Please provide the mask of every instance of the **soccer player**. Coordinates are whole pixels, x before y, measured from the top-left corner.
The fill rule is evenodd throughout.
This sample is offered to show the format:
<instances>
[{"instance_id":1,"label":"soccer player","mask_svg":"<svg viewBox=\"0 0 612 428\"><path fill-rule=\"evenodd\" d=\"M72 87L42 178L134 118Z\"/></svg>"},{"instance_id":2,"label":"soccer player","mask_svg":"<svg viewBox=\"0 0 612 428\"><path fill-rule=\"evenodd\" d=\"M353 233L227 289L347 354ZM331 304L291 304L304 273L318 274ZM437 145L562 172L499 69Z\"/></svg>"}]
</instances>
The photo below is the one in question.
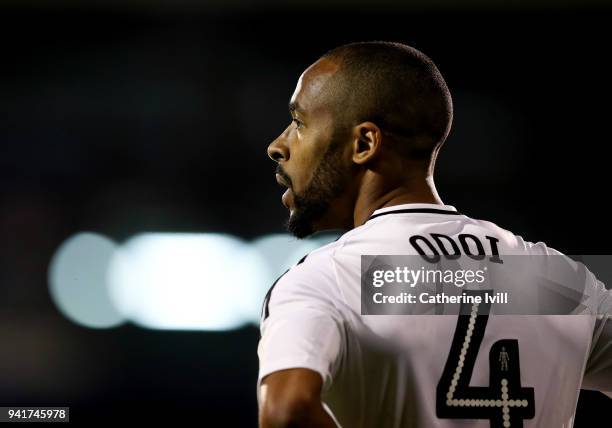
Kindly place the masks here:
<instances>
[{"instance_id":1,"label":"soccer player","mask_svg":"<svg viewBox=\"0 0 612 428\"><path fill-rule=\"evenodd\" d=\"M612 322L608 321L612 306L612 295L588 270L584 276L589 297L584 315L489 316L476 307L467 315L361 315L361 255L432 255L456 249L465 254L488 254L503 259L506 254L529 256L563 255L541 242L532 243L492 223L464 216L453 206L444 204L435 189L433 174L436 157L449 132L453 116L451 95L436 65L420 51L400 43L366 42L341 46L322 56L301 75L288 107L293 121L268 148L269 157L277 163L277 181L287 188L281 200L290 212L286 228L299 239L326 228L347 230L337 240L304 256L272 285L263 303L258 351L260 363L257 389L260 427L272 427L568 427L572 425L580 388L612 392Z\"/></svg>"}]
</instances>

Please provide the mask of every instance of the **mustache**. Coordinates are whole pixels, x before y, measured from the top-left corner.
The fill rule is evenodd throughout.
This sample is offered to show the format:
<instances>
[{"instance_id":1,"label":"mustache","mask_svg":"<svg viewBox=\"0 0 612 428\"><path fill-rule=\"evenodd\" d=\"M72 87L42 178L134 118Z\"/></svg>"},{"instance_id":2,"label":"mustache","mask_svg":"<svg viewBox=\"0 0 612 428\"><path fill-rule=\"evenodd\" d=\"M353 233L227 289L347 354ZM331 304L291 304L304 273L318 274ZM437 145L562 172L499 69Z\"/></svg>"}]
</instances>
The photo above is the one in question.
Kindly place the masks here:
<instances>
[{"instance_id":1,"label":"mustache","mask_svg":"<svg viewBox=\"0 0 612 428\"><path fill-rule=\"evenodd\" d=\"M287 184L288 184L289 188L293 188L291 179L286 172L285 172L280 164L277 164L277 166L275 172L276 173L280 175Z\"/></svg>"}]
</instances>

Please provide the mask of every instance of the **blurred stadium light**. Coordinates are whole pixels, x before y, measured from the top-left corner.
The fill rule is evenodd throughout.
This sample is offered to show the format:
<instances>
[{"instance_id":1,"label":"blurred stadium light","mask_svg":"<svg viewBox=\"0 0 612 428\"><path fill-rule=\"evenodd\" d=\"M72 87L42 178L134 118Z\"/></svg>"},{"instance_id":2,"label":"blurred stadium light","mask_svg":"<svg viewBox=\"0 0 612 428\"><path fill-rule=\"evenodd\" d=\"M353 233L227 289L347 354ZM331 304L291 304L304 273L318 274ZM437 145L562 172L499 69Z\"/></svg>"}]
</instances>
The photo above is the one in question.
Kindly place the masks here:
<instances>
[{"instance_id":1,"label":"blurred stadium light","mask_svg":"<svg viewBox=\"0 0 612 428\"><path fill-rule=\"evenodd\" d=\"M224 330L238 327L250 320L249 314L257 309L257 300L261 293L254 284L261 287L266 275L265 264L260 255L245 242L229 235L217 234L175 234L147 233L130 238L115 254L109 268L109 283L110 293L119 311L132 321L142 326L159 329L206 330Z\"/></svg>"},{"instance_id":2,"label":"blurred stadium light","mask_svg":"<svg viewBox=\"0 0 612 428\"><path fill-rule=\"evenodd\" d=\"M250 242L225 234L145 233L134 236L119 246L103 236L89 233L81 233L67 239L58 249L50 265L49 280L52 295L58 309L71 320L86 327L101 328L114 327L127 319L144 328L156 329L217 331L238 328L249 323L258 324L263 297L275 279L307 253L336 239L339 233L316 234L306 240L298 240L288 234L266 235Z\"/></svg>"},{"instance_id":3,"label":"blurred stadium light","mask_svg":"<svg viewBox=\"0 0 612 428\"><path fill-rule=\"evenodd\" d=\"M117 244L111 240L99 234L84 232L72 236L62 243L55 253L51 261L48 273L48 279L51 297L60 311L70 320L87 327L98 328L114 327L123 323L126 319L116 309L108 293L106 276L110 262L117 248Z\"/></svg>"}]
</instances>

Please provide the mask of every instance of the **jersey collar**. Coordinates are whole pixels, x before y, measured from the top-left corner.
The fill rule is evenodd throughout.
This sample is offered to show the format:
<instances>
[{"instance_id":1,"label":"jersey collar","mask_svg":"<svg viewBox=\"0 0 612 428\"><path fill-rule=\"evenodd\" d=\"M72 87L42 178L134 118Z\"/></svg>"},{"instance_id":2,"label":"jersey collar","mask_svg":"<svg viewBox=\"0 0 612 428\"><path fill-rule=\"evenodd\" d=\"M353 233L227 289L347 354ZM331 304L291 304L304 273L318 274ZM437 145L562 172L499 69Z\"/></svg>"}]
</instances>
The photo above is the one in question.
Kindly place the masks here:
<instances>
[{"instance_id":1,"label":"jersey collar","mask_svg":"<svg viewBox=\"0 0 612 428\"><path fill-rule=\"evenodd\" d=\"M405 204L402 204L376 209L369 217L366 222L383 215L392 214L419 213L453 215L461 215L454 206L449 205L445 205L425 203L409 203Z\"/></svg>"}]
</instances>

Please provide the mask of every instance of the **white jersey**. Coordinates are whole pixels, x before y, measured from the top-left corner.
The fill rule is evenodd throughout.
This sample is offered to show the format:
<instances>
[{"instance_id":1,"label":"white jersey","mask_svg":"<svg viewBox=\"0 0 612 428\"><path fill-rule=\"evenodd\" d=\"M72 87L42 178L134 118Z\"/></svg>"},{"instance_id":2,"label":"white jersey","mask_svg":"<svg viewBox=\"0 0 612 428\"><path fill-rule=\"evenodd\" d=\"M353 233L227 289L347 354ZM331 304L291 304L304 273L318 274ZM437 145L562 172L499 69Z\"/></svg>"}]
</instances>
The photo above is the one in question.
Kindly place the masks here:
<instances>
[{"instance_id":1,"label":"white jersey","mask_svg":"<svg viewBox=\"0 0 612 428\"><path fill-rule=\"evenodd\" d=\"M275 371L291 368L309 368L321 374L323 381L322 399L326 409L339 426L347 428L386 427L572 427L580 387L612 392L612 321L607 321L612 309L612 294L589 271L587 280L591 299L584 315L493 315L484 317L448 315L361 315L361 254L419 254L408 238L418 235L424 237L439 234L454 238L468 234L483 241L494 240L499 254L545 255L559 253L540 242L533 244L492 223L467 217L449 205L421 204L402 204L376 210L364 224L346 233L335 241L308 254L275 282L265 299L260 327L258 392L262 378Z\"/></svg>"}]
</instances>

